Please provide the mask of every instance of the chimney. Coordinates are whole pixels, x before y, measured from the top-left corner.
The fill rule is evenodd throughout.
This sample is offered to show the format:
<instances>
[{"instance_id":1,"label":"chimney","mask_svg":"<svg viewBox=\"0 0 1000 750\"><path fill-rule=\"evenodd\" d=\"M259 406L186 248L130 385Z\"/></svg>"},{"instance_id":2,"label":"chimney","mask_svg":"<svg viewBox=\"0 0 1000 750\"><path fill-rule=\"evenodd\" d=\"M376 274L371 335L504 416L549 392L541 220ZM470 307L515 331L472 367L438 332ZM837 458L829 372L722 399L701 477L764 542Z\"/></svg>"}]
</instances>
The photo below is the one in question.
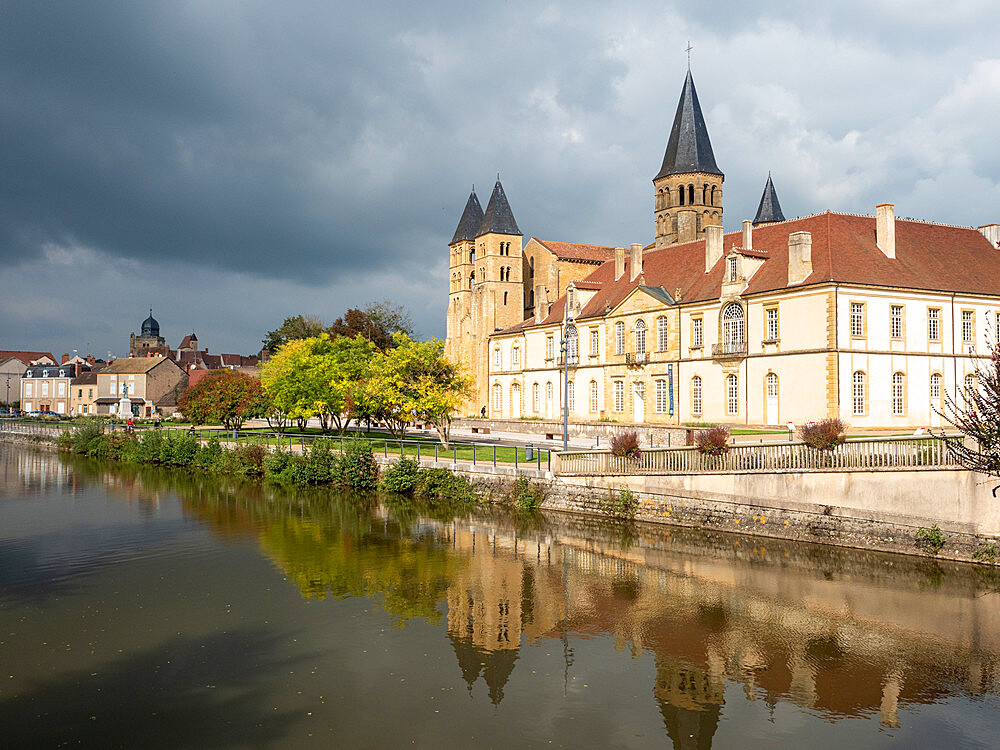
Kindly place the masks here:
<instances>
[{"instance_id":1,"label":"chimney","mask_svg":"<svg viewBox=\"0 0 1000 750\"><path fill-rule=\"evenodd\" d=\"M630 281L634 281L643 274L642 246L641 243L632 243L630 246L630 253L631 257L630 262Z\"/></svg>"},{"instance_id":2,"label":"chimney","mask_svg":"<svg viewBox=\"0 0 1000 750\"><path fill-rule=\"evenodd\" d=\"M742 249L752 249L752 237L753 225L751 220L743 220L742 225Z\"/></svg>"},{"instance_id":3,"label":"chimney","mask_svg":"<svg viewBox=\"0 0 1000 750\"><path fill-rule=\"evenodd\" d=\"M546 288L544 284L537 284L535 287L535 313L535 324L539 324L547 315L547 310L548 306Z\"/></svg>"},{"instance_id":4,"label":"chimney","mask_svg":"<svg viewBox=\"0 0 1000 750\"><path fill-rule=\"evenodd\" d=\"M812 272L811 253L812 238L810 232L796 232L789 235L788 244L788 285L798 284L805 280Z\"/></svg>"},{"instance_id":5,"label":"chimney","mask_svg":"<svg viewBox=\"0 0 1000 750\"><path fill-rule=\"evenodd\" d=\"M876 214L877 246L887 258L895 259L895 236L894 213L894 205L890 203L876 205Z\"/></svg>"},{"instance_id":6,"label":"chimney","mask_svg":"<svg viewBox=\"0 0 1000 750\"><path fill-rule=\"evenodd\" d=\"M710 225L705 227L705 273L709 273L723 254L723 227L720 225Z\"/></svg>"},{"instance_id":7,"label":"chimney","mask_svg":"<svg viewBox=\"0 0 1000 750\"><path fill-rule=\"evenodd\" d=\"M625 249L615 247L615 279L616 281L624 275L625 269Z\"/></svg>"},{"instance_id":8,"label":"chimney","mask_svg":"<svg viewBox=\"0 0 1000 750\"><path fill-rule=\"evenodd\" d=\"M61 360L60 364L64 364L68 362L70 358L68 353L64 353L61 358Z\"/></svg>"}]
</instances>

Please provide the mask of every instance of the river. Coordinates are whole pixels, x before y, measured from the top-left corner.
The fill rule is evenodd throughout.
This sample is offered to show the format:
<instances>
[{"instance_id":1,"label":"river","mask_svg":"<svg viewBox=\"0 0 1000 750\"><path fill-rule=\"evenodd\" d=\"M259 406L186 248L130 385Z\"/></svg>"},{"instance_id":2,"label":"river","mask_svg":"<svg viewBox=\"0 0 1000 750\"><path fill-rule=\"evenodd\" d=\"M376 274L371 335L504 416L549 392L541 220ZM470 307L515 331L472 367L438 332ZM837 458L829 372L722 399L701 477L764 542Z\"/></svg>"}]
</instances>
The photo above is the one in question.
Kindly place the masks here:
<instances>
[{"instance_id":1,"label":"river","mask_svg":"<svg viewBox=\"0 0 1000 750\"><path fill-rule=\"evenodd\" d=\"M997 570L941 561L650 525L624 526L561 514L527 516L491 511L455 514L401 498L284 490L166 469L126 467L0 443L0 747L257 748L368 747L981 748L996 747L1000 720L1000 597Z\"/></svg>"}]
</instances>

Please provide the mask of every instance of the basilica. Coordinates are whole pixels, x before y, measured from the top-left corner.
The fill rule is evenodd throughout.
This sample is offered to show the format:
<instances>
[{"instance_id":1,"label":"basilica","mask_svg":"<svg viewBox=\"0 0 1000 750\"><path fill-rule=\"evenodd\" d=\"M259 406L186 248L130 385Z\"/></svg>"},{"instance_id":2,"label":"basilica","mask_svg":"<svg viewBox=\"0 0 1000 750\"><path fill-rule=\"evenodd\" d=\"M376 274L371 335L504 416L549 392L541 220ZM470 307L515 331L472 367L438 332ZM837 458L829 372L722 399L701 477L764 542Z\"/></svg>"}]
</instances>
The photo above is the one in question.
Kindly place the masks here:
<instances>
[{"instance_id":1,"label":"basilica","mask_svg":"<svg viewBox=\"0 0 1000 750\"><path fill-rule=\"evenodd\" d=\"M476 391L467 411L486 405L491 419L558 418L567 406L572 421L671 424L785 425L836 416L858 427L938 427L947 398L959 402L976 384L977 363L1000 339L1000 224L965 227L897 218L892 202L875 206L873 216L826 211L787 221L771 178L767 177L756 215L734 232L723 232L723 173L716 161L692 75L687 71L661 166L653 179L653 239L618 248L530 238L526 243L498 178L484 212L473 190L451 242L446 351L472 373Z\"/></svg>"}]
</instances>

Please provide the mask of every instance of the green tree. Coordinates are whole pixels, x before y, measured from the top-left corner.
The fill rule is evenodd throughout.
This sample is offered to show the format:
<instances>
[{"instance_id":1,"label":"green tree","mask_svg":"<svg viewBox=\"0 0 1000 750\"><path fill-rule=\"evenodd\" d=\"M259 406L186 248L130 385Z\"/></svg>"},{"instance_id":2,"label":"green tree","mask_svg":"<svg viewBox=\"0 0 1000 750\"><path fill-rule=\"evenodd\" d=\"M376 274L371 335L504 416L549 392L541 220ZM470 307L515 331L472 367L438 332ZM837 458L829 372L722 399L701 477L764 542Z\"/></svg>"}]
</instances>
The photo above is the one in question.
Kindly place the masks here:
<instances>
[{"instance_id":1,"label":"green tree","mask_svg":"<svg viewBox=\"0 0 1000 750\"><path fill-rule=\"evenodd\" d=\"M262 341L263 347L273 355L284 345L289 341L303 339L317 336L326 329L326 324L314 316L308 316L298 315L285 318L284 322L276 329L268 332Z\"/></svg>"},{"instance_id":2,"label":"green tree","mask_svg":"<svg viewBox=\"0 0 1000 750\"><path fill-rule=\"evenodd\" d=\"M185 391L178 404L180 411L194 424L220 423L227 429L238 429L246 419L264 416L272 405L258 378L231 370L219 370L212 373Z\"/></svg>"},{"instance_id":3,"label":"green tree","mask_svg":"<svg viewBox=\"0 0 1000 750\"><path fill-rule=\"evenodd\" d=\"M393 337L395 346L377 354L372 360L370 376L365 383L364 395L371 413L386 421L394 435L403 437L408 426L418 420L433 425L443 446L448 447L453 416L469 393L471 380L461 369L443 355L444 343L438 339L431 339L425 342L414 341L404 333L398 333Z\"/></svg>"}]
</instances>

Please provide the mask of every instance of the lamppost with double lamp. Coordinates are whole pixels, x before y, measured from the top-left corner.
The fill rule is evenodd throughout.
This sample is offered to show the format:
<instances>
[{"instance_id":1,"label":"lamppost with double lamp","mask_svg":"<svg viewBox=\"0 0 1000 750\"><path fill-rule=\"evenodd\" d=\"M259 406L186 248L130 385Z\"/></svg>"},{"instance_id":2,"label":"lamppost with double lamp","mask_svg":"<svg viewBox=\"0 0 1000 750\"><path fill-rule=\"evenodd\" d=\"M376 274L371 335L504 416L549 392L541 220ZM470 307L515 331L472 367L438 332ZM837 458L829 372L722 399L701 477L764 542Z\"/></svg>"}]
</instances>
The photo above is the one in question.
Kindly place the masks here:
<instances>
[{"instance_id":1,"label":"lamppost with double lamp","mask_svg":"<svg viewBox=\"0 0 1000 750\"><path fill-rule=\"evenodd\" d=\"M563 362L563 451L568 451L568 419L569 415L568 392L568 367L570 355L570 342L571 332L575 332L575 326L573 322L573 307L572 303L575 296L575 285L571 282L567 287L566 294L564 318L562 330L562 340L560 346Z\"/></svg>"}]
</instances>

